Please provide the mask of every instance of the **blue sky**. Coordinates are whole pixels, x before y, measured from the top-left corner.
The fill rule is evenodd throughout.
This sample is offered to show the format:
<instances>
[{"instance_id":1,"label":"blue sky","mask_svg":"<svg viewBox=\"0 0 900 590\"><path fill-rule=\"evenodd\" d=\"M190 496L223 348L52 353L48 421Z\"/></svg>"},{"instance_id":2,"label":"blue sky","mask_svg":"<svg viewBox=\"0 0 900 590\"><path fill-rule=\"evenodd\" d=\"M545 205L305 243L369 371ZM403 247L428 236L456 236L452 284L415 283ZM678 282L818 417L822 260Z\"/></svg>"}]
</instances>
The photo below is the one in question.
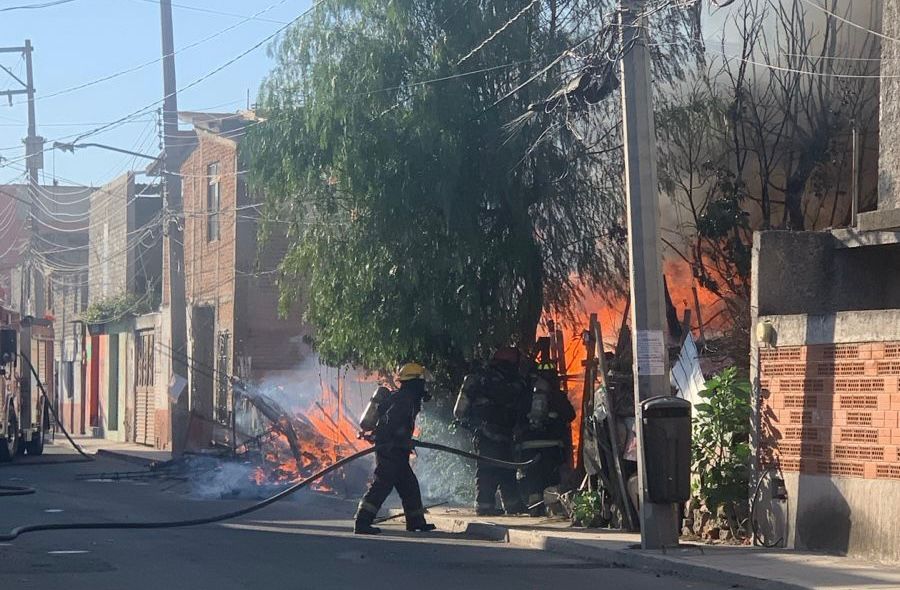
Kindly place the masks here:
<instances>
[{"instance_id":1,"label":"blue sky","mask_svg":"<svg viewBox=\"0 0 900 590\"><path fill-rule=\"evenodd\" d=\"M160 58L159 3L155 0L73 0L65 4L41 9L0 12L0 47L21 46L28 37L34 46L34 67L38 132L50 141L86 131L129 114L163 97L161 63L155 63L127 75L65 94L40 98ZM309 8L311 0L173 0L175 46L177 50L234 26L232 30L192 48L179 51L176 57L178 88L182 88L251 47ZM212 77L179 95L179 110L210 110L232 112L246 107L248 88L254 101L260 83L272 65L264 46ZM44 181L52 182L55 173L60 182L100 185L128 169L142 169L147 161L96 149L83 149L74 154L50 151L45 154ZM0 183L21 179L24 148L20 143L26 132L27 108L22 97L17 97L11 108L5 98L0 99L0 156L14 162L0 162ZM92 141L151 154L159 150L154 113L92 137ZM0 63L24 78L24 63L18 54L0 54ZM0 0L0 9L42 3L46 0ZM15 87L15 82L0 70L0 91ZM253 20L242 21L265 10ZM235 17L206 11L227 12Z\"/></svg>"}]
</instances>

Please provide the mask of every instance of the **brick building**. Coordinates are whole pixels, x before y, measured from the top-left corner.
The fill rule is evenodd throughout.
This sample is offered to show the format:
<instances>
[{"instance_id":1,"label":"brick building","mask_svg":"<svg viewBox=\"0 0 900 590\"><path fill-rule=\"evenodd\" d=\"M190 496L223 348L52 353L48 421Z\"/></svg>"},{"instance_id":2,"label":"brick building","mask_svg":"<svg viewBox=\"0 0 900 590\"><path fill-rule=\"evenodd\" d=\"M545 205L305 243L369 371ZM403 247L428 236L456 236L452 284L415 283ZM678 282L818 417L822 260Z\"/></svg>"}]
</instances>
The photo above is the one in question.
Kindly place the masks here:
<instances>
[{"instance_id":1,"label":"brick building","mask_svg":"<svg viewBox=\"0 0 900 590\"><path fill-rule=\"evenodd\" d=\"M819 232L765 232L755 235L753 253L753 292L751 307L759 336L752 341L751 374L757 387L756 443L759 474L778 466L783 473L788 493L787 506L775 502L768 524L786 531L786 544L795 548L824 550L900 563L900 437L900 185L894 180L900 173L900 61L900 47L888 42L883 47L881 97L878 210L860 214L856 228ZM891 37L900 35L900 0L884 1L884 33Z\"/></svg>"},{"instance_id":2,"label":"brick building","mask_svg":"<svg viewBox=\"0 0 900 590\"><path fill-rule=\"evenodd\" d=\"M155 420L154 404L139 392L136 379L139 359L135 353L140 334L136 327L134 315L158 305L161 286L162 256L162 201L158 185L136 183L134 172L127 172L96 191L91 197L88 253L87 257L89 306L129 297L133 307L121 316L92 320L83 336L84 357L82 376L86 393L83 399L75 401L75 408L68 412L74 419L71 428L114 440L155 444L155 439L146 437L147 429L141 426Z\"/></svg>"},{"instance_id":3,"label":"brick building","mask_svg":"<svg viewBox=\"0 0 900 590\"><path fill-rule=\"evenodd\" d=\"M308 352L302 342L304 331L298 316L280 318L278 311L278 296L274 272L284 253L285 239L276 235L261 245L257 238L261 199L248 189L239 154L240 143L247 127L254 120L247 114L181 113L181 119L193 125L198 143L181 166L184 222L185 286L188 309L188 343L191 365L189 380L189 405L193 418L208 424L227 424L230 420L231 392L226 376L235 374L246 380L258 379L272 372L293 369ZM207 437L208 431L204 426L199 437Z\"/></svg>"},{"instance_id":4,"label":"brick building","mask_svg":"<svg viewBox=\"0 0 900 590\"><path fill-rule=\"evenodd\" d=\"M89 236L88 264L91 271L89 278L89 303L129 293L139 297L158 298L162 267L161 215L162 201L158 185L136 184L134 172L127 172L95 192L91 199L91 222Z\"/></svg>"}]
</instances>

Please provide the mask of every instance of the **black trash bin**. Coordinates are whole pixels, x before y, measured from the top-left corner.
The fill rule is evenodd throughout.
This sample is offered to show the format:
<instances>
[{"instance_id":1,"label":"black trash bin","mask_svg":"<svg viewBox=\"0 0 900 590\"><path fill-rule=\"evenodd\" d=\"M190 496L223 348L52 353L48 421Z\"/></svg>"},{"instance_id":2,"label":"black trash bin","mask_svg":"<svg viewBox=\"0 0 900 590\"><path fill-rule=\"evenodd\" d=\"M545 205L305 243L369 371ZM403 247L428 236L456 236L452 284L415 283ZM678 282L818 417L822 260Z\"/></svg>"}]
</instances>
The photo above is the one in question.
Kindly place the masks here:
<instances>
[{"instance_id":1,"label":"black trash bin","mask_svg":"<svg viewBox=\"0 0 900 590\"><path fill-rule=\"evenodd\" d=\"M659 396L642 401L642 415L644 454L647 478L647 492L648 501L659 504L684 502L690 499L691 453L691 403L683 399L672 396Z\"/></svg>"}]
</instances>

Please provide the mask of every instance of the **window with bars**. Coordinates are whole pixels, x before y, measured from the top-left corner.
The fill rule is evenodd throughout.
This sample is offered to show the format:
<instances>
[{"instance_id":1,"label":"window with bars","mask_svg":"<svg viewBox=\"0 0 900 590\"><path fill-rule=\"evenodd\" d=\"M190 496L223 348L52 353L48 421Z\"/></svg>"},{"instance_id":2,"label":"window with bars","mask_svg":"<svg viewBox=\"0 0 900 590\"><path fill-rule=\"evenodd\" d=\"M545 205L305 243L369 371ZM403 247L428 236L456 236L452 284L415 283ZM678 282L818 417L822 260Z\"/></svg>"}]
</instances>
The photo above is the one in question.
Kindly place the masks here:
<instances>
[{"instance_id":1,"label":"window with bars","mask_svg":"<svg viewBox=\"0 0 900 590\"><path fill-rule=\"evenodd\" d=\"M207 240L210 242L218 240L220 235L220 190L219 163L215 162L207 165Z\"/></svg>"}]
</instances>

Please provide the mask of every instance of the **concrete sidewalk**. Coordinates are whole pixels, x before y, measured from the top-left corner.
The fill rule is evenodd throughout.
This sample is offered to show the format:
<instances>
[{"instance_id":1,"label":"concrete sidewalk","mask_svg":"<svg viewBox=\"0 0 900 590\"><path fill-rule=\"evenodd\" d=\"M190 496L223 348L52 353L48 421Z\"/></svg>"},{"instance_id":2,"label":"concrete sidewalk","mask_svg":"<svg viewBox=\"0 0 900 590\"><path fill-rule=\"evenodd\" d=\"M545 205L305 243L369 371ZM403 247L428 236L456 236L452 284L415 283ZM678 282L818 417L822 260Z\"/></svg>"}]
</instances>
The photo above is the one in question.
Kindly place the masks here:
<instances>
[{"instance_id":1,"label":"concrete sidewalk","mask_svg":"<svg viewBox=\"0 0 900 590\"><path fill-rule=\"evenodd\" d=\"M557 520L514 517L479 518L463 510L445 509L432 509L428 518L443 531L466 534L475 538L507 542L514 546L543 550L600 563L640 569L662 574L675 574L734 587L768 590L853 589L900 589L900 567L875 564L842 557L792 551L717 545L688 545L669 551L643 551L639 549L640 535L613 531L577 529Z\"/></svg>"},{"instance_id":2,"label":"concrete sidewalk","mask_svg":"<svg viewBox=\"0 0 900 590\"><path fill-rule=\"evenodd\" d=\"M158 450L154 448L133 443L119 442L83 436L73 436L73 440L88 454L113 457L125 461L137 464L146 465L168 461L173 457L169 451ZM61 454L74 451L64 435L58 433L53 444L45 447L45 454Z\"/></svg>"}]
</instances>

